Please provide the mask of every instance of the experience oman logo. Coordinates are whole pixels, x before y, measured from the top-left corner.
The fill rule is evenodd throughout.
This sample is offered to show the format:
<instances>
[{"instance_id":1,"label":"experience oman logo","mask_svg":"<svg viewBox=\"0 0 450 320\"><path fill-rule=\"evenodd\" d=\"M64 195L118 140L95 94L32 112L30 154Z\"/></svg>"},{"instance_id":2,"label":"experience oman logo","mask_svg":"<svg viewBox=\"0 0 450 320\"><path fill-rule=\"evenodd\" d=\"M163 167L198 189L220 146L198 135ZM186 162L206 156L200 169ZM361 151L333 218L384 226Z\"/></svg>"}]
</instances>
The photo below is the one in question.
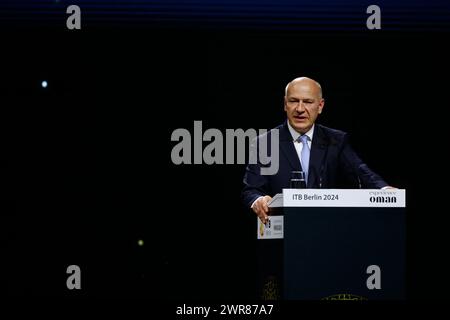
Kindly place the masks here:
<instances>
[{"instance_id":1,"label":"experience oman logo","mask_svg":"<svg viewBox=\"0 0 450 320\"><path fill-rule=\"evenodd\" d=\"M244 131L243 129L225 129L223 134L221 130L214 128L209 128L203 132L203 125L202 121L194 121L193 128L193 135L188 129L182 128L175 129L171 135L171 141L179 142L172 147L171 156L172 164L179 165L204 164L211 165L238 164L260 164L260 175L273 175L277 173L279 168L279 133L278 129L273 129L269 131L262 129L257 130L251 128Z\"/></svg>"},{"instance_id":2,"label":"experience oman logo","mask_svg":"<svg viewBox=\"0 0 450 320\"><path fill-rule=\"evenodd\" d=\"M389 191L385 190L378 190L376 191L371 191L369 194L369 201L372 203L395 203L397 202L397 198L394 192Z\"/></svg>"}]
</instances>

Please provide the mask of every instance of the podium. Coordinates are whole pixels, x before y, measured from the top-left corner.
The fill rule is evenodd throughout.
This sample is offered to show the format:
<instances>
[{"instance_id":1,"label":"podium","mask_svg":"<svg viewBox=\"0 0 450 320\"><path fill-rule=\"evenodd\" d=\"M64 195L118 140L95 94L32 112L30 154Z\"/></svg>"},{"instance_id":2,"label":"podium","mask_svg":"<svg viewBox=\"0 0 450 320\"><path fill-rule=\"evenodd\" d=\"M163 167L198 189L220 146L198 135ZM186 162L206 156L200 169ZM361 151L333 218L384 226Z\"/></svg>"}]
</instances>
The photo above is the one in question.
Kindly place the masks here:
<instances>
[{"instance_id":1,"label":"podium","mask_svg":"<svg viewBox=\"0 0 450 320\"><path fill-rule=\"evenodd\" d=\"M405 190L397 189L376 190L368 189L284 189L282 194L276 195L270 204L269 221L265 226L257 217L258 279L258 296L264 300L284 299L292 300L405 300L405 252L406 248L405 203Z\"/></svg>"}]
</instances>

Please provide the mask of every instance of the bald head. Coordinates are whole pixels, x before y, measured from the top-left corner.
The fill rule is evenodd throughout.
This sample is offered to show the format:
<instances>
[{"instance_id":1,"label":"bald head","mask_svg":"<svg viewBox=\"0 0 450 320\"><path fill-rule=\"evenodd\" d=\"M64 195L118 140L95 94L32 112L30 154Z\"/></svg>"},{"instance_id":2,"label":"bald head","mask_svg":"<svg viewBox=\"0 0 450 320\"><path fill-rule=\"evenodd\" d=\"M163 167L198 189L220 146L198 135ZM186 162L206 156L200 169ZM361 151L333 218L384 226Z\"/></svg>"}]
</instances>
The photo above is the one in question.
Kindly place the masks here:
<instances>
[{"instance_id":1,"label":"bald head","mask_svg":"<svg viewBox=\"0 0 450 320\"><path fill-rule=\"evenodd\" d=\"M321 113L324 106L324 100L322 97L322 92L320 84L314 80L306 77L301 77L293 80L287 85L284 100L284 109L286 112L289 123L295 130L301 134L304 134L310 130L314 124L319 114Z\"/></svg>"},{"instance_id":2,"label":"bald head","mask_svg":"<svg viewBox=\"0 0 450 320\"><path fill-rule=\"evenodd\" d=\"M316 81L310 78L306 77L299 77L292 80L292 81L288 83L285 89L285 96L287 96L290 89L297 86L308 86L312 92L313 91L316 95L317 94L320 99L322 99L322 89L320 84Z\"/></svg>"}]
</instances>

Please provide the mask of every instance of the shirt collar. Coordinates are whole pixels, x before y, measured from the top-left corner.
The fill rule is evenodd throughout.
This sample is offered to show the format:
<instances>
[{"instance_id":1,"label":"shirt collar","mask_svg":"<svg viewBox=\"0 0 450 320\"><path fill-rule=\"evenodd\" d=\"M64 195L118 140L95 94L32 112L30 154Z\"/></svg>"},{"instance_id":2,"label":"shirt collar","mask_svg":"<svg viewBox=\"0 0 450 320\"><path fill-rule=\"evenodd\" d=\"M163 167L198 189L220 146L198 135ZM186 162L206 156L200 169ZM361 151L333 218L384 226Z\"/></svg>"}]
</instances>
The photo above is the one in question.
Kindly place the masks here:
<instances>
[{"instance_id":1,"label":"shirt collar","mask_svg":"<svg viewBox=\"0 0 450 320\"><path fill-rule=\"evenodd\" d=\"M288 120L287 119L288 128L293 138L293 141L297 141L297 139L302 135L296 131L290 124ZM310 141L312 142L314 131L315 124L312 124L314 125L310 128L311 129L304 134L307 135Z\"/></svg>"}]
</instances>

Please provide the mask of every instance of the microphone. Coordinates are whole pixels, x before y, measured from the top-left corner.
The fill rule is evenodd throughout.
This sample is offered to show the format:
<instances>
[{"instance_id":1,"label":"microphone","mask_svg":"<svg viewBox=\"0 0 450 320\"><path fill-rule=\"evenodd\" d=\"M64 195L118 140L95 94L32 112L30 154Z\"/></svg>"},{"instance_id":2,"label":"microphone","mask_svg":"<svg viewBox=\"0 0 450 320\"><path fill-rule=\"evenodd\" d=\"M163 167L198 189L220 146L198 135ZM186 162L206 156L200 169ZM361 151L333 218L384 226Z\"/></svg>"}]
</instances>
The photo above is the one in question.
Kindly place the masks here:
<instances>
[{"instance_id":1,"label":"microphone","mask_svg":"<svg viewBox=\"0 0 450 320\"><path fill-rule=\"evenodd\" d=\"M360 189L362 189L362 186L359 174L357 173L360 171L361 167L363 164L360 164L358 167L358 172L356 172L356 169L354 173L357 179L358 183L359 190Z\"/></svg>"},{"instance_id":2,"label":"microphone","mask_svg":"<svg viewBox=\"0 0 450 320\"><path fill-rule=\"evenodd\" d=\"M348 166L355 177L357 181L358 188L361 189L362 189L362 185L359 172L361 172L362 167L366 164L362 163L360 163L357 168L354 167L351 162L347 156L345 152L342 153L342 154Z\"/></svg>"},{"instance_id":3,"label":"microphone","mask_svg":"<svg viewBox=\"0 0 450 320\"><path fill-rule=\"evenodd\" d=\"M325 164L324 162L326 161L322 161L322 162L319 175L319 187L321 190L322 186L322 179L324 171ZM323 158L326 159L326 157Z\"/></svg>"},{"instance_id":4,"label":"microphone","mask_svg":"<svg viewBox=\"0 0 450 320\"><path fill-rule=\"evenodd\" d=\"M330 137L326 136L325 139L324 143L321 146L321 147L326 149L325 152L324 157L323 157L319 173L319 187L321 190L323 183L323 175L325 170L325 166L328 154L329 146L335 144L335 142L330 140Z\"/></svg>"}]
</instances>

